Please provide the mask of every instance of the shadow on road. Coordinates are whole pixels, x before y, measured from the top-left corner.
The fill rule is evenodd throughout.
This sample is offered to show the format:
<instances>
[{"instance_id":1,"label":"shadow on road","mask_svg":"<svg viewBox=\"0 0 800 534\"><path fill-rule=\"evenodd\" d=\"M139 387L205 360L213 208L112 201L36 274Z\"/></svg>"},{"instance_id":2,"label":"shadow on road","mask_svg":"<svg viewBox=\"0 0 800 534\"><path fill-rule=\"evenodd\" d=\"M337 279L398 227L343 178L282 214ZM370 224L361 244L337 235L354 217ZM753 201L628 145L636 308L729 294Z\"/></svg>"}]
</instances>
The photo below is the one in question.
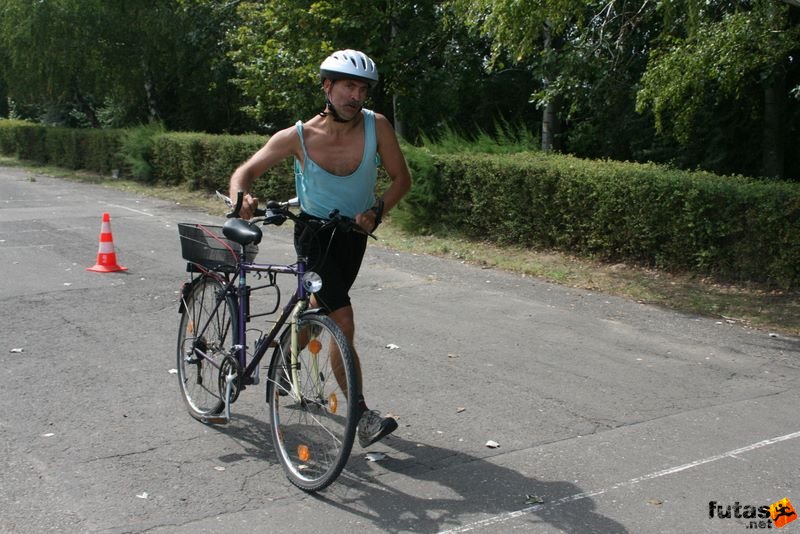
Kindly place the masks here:
<instances>
[{"instance_id":1,"label":"shadow on road","mask_svg":"<svg viewBox=\"0 0 800 534\"><path fill-rule=\"evenodd\" d=\"M513 518L514 526L524 521L530 528L539 523L569 533L627 533L626 529L618 523L595 512L595 502L589 497L573 498L584 491L571 482L538 480L484 459L448 449L412 442L394 436L384 444L394 449L386 459L374 464L364 461L362 451L355 449L347 469L329 490L316 496L318 500L357 516L385 532L435 532L458 529L474 522L485 521L485 526ZM500 526L496 524L494 530L508 530L510 525Z\"/></svg>"},{"instance_id":2,"label":"shadow on road","mask_svg":"<svg viewBox=\"0 0 800 534\"><path fill-rule=\"evenodd\" d=\"M509 525L502 522L511 520L515 526L524 522L528 528L540 525L570 533L591 533L620 534L628 532L622 525L596 512L594 500L582 494L584 490L570 482L536 480L513 469L495 464L491 460L444 448L392 436L381 443L379 450L386 450L387 458L375 463L365 461L366 451L355 446L347 467L334 484L321 493L312 495L315 500L340 510L385 532L435 532L455 530L480 521L477 527L494 525L495 529L506 530ZM268 425L264 421L240 414L236 418L240 424L214 428L240 443L242 450L219 456L224 463L234 463L248 459L265 460L272 465L277 464ZM297 496L304 496L300 489Z\"/></svg>"}]
</instances>

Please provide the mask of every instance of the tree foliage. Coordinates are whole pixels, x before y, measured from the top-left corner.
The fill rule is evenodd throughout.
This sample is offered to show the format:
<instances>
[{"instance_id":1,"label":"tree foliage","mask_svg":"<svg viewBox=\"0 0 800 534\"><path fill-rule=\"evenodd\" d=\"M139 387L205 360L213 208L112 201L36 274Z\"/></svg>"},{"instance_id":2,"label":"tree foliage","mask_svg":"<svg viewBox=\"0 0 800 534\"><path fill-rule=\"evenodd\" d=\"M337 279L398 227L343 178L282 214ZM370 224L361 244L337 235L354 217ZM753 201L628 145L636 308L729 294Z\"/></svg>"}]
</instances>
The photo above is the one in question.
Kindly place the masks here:
<instances>
[{"instance_id":1,"label":"tree foliage","mask_svg":"<svg viewBox=\"0 0 800 534\"><path fill-rule=\"evenodd\" d=\"M361 48L377 61L382 78L368 105L391 118L406 139L415 142L455 132L474 138L504 122L542 133L558 149L581 156L663 162L721 172L800 177L800 104L800 7L776 0L222 0L153 0L149 2L111 2L99 0L0 0L0 116L30 118L51 124L106 127L161 122L169 129L215 132L271 131L318 112L324 103L318 76L318 64L334 49Z\"/></svg>"},{"instance_id":2,"label":"tree foliage","mask_svg":"<svg viewBox=\"0 0 800 534\"><path fill-rule=\"evenodd\" d=\"M800 29L795 8L770 0L755 0L748 2L701 2L697 0L685 0L680 11L662 9L664 27L656 40L657 46L649 56L646 70L641 77L641 87L637 95L637 111L652 111L657 131L675 139L690 153L694 152L701 166L724 172L742 172L775 176L784 174L785 133L789 127L788 116L797 117L797 105L792 106L786 84L788 78L798 83L797 55L800 51ZM742 146L750 149L745 152L734 149L738 141L731 136L740 136Z\"/></svg>"},{"instance_id":3,"label":"tree foliage","mask_svg":"<svg viewBox=\"0 0 800 534\"><path fill-rule=\"evenodd\" d=\"M411 1L405 0L274 0L268 4L254 1L240 3L239 14L243 23L229 37L232 49L231 55L239 73L236 82L252 103L247 112L269 128L274 128L292 119L305 118L324 106L319 80L319 63L334 50L349 48L364 50L377 62L381 79L370 104L395 120L412 139L446 125L469 128L477 124L489 124L503 114L525 116L527 88L514 82L530 77L524 70L496 75L488 74L483 63L489 51L487 42L469 32L467 26L454 16L452 9L436 0Z\"/></svg>"},{"instance_id":4,"label":"tree foliage","mask_svg":"<svg viewBox=\"0 0 800 534\"><path fill-rule=\"evenodd\" d=\"M19 116L68 125L115 126L140 122L163 121L171 128L236 129L243 118L238 109L242 99L228 81L233 72L231 64L218 50L228 26L235 25L235 11L231 5L193 0L156 0L149 2L107 2L100 0L1 0L0 9L0 48L6 51L0 58L0 67L14 111Z\"/></svg>"},{"instance_id":5,"label":"tree foliage","mask_svg":"<svg viewBox=\"0 0 800 534\"><path fill-rule=\"evenodd\" d=\"M650 56L637 98L637 110L653 109L657 129L661 132L668 131L684 142L688 141L696 127L696 119L706 105L704 95L713 94L720 101L725 98L739 99L747 96L748 86L765 82L784 69L792 53L800 51L800 25L788 26L788 7L769 0L760 0L745 8L741 5L718 5L716 10L701 8L697 2L686 2L694 24L680 24L688 30L684 36L670 27L659 39L659 45Z\"/></svg>"}]
</instances>

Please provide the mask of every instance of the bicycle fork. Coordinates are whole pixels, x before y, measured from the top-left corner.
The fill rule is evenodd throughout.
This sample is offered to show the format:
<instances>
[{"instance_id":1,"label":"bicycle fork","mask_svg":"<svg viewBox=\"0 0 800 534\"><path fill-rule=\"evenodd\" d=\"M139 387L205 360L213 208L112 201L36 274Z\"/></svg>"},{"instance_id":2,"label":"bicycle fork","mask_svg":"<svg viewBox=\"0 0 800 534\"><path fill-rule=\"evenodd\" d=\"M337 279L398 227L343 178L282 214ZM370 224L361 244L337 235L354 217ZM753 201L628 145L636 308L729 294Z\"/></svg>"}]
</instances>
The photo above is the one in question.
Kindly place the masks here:
<instances>
[{"instance_id":1,"label":"bicycle fork","mask_svg":"<svg viewBox=\"0 0 800 534\"><path fill-rule=\"evenodd\" d=\"M290 374L292 389L297 395L299 400L300 391L298 373L298 356L300 349L300 338L298 324L298 319L305 306L305 301L298 301L294 308L291 315L290 322L291 341L290 346Z\"/></svg>"}]
</instances>

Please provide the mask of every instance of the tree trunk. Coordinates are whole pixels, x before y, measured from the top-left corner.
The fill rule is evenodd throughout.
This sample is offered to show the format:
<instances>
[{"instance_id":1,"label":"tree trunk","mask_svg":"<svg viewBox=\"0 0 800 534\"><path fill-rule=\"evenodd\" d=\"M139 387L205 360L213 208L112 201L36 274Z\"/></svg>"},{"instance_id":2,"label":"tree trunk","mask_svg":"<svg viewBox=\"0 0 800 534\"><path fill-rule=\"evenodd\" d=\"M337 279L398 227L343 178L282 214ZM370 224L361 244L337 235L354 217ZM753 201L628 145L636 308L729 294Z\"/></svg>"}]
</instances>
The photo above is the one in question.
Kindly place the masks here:
<instances>
[{"instance_id":1,"label":"tree trunk","mask_svg":"<svg viewBox=\"0 0 800 534\"><path fill-rule=\"evenodd\" d=\"M147 101L149 117L149 122L153 123L158 122L159 116L153 91L152 83L149 79L145 81L144 86Z\"/></svg>"},{"instance_id":2,"label":"tree trunk","mask_svg":"<svg viewBox=\"0 0 800 534\"><path fill-rule=\"evenodd\" d=\"M784 126L787 103L786 74L783 66L779 61L763 79L764 93L764 117L762 139L762 173L764 176L784 178L785 151L785 131ZM781 15L779 10L775 4L768 4L767 12L773 32L780 32L785 29L787 22ZM773 39L777 33L772 33Z\"/></svg>"},{"instance_id":3,"label":"tree trunk","mask_svg":"<svg viewBox=\"0 0 800 534\"><path fill-rule=\"evenodd\" d=\"M784 178L785 152L784 119L786 111L786 76L780 67L774 75L765 80L764 95L764 119L762 140L763 144L762 157L762 172L764 176Z\"/></svg>"},{"instance_id":4,"label":"tree trunk","mask_svg":"<svg viewBox=\"0 0 800 534\"><path fill-rule=\"evenodd\" d=\"M0 79L0 118L8 118L10 109L9 111L7 92L5 83Z\"/></svg>"},{"instance_id":5,"label":"tree trunk","mask_svg":"<svg viewBox=\"0 0 800 534\"><path fill-rule=\"evenodd\" d=\"M542 149L545 152L550 152L554 150L555 146L555 136L557 129L557 115L556 104L552 98L548 96L548 99L543 110L541 137ZM552 34L549 25L545 23L543 32L544 38L544 48L552 48ZM545 93L549 87L550 83L549 75L545 74L542 81Z\"/></svg>"},{"instance_id":6,"label":"tree trunk","mask_svg":"<svg viewBox=\"0 0 800 534\"><path fill-rule=\"evenodd\" d=\"M541 136L542 140L542 150L546 152L550 152L554 150L555 146L554 140L557 129L557 116L555 103L551 99L545 106L543 111L542 130Z\"/></svg>"},{"instance_id":7,"label":"tree trunk","mask_svg":"<svg viewBox=\"0 0 800 534\"><path fill-rule=\"evenodd\" d=\"M396 134L400 138L404 138L404 131L403 124L401 120L401 114L398 108L398 98L395 93L392 98L393 109L394 127Z\"/></svg>"},{"instance_id":8,"label":"tree trunk","mask_svg":"<svg viewBox=\"0 0 800 534\"><path fill-rule=\"evenodd\" d=\"M92 128L99 128L100 124L96 113L94 109L84 97L80 91L76 89L74 97L74 101L78 110L84 114L88 120Z\"/></svg>"},{"instance_id":9,"label":"tree trunk","mask_svg":"<svg viewBox=\"0 0 800 534\"><path fill-rule=\"evenodd\" d=\"M392 101L394 128L397 136L402 139L404 136L404 132L403 123L401 119L401 112L399 108L398 98L396 92L393 92ZM391 19L390 38L392 43L395 41L398 31L397 21L393 15Z\"/></svg>"}]
</instances>

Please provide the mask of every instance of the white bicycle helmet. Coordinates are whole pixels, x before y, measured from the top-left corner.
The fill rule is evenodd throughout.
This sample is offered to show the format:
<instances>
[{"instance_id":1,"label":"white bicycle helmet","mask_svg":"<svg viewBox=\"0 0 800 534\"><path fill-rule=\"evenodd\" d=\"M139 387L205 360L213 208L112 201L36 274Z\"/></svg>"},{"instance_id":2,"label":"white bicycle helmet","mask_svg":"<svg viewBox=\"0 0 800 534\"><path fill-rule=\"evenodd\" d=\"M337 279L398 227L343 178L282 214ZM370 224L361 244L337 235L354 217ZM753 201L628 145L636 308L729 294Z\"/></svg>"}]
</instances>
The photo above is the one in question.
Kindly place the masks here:
<instances>
[{"instance_id":1,"label":"white bicycle helmet","mask_svg":"<svg viewBox=\"0 0 800 534\"><path fill-rule=\"evenodd\" d=\"M348 49L334 52L327 58L322 63L320 67L320 75L321 79L329 79L333 80L348 79L355 79L362 80L368 83L371 89L375 86L379 79L377 68L372 59L362 52L354 50Z\"/></svg>"}]
</instances>

